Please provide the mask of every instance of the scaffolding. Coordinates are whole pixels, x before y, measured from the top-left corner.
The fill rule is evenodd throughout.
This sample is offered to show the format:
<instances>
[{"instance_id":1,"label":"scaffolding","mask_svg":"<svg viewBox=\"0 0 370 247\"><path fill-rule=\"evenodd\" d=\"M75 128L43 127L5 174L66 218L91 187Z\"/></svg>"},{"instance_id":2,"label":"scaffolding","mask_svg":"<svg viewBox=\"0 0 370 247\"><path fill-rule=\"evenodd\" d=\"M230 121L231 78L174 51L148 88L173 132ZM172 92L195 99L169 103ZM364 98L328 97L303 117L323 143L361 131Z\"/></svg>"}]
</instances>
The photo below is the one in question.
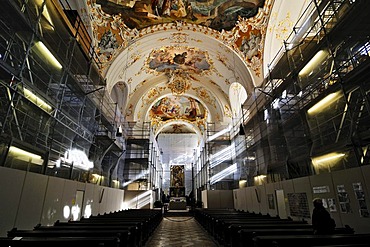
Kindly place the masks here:
<instances>
[{"instance_id":1,"label":"scaffolding","mask_svg":"<svg viewBox=\"0 0 370 247\"><path fill-rule=\"evenodd\" d=\"M367 134L360 131L369 128L367 123L369 116L368 98L369 86L364 85L364 69L369 67L369 38L360 34L368 34L369 26L363 25L360 30L353 30L353 26L360 25L361 15L367 7L365 1L344 1L312 1L295 26L292 33L269 66L269 74L262 87L257 89L243 107L243 124L245 131L247 157L251 157L252 162L249 169L248 180L253 185L259 184L253 179L261 173L268 176L265 182L273 182L343 169L368 164L368 151L369 144ZM323 169L315 165L315 161L322 155L338 153L339 157L347 157L328 163ZM327 102L318 112L313 112L320 102ZM349 16L357 15L355 22L348 20ZM307 64L314 61L316 65L308 68ZM333 101L324 101L330 97ZM351 22L351 27L347 26Z\"/></svg>"},{"instance_id":2,"label":"scaffolding","mask_svg":"<svg viewBox=\"0 0 370 247\"><path fill-rule=\"evenodd\" d=\"M0 38L0 50L1 54L0 65L0 105L1 151L0 164L4 166L19 169L86 182L97 183L106 186L119 187L119 182L123 180L123 152L125 143L124 139L115 137L116 128L115 121L117 111L114 104L105 93L105 82L100 74L101 64L92 47L92 40L77 11L72 9L66 1L17 1L7 0L2 3L0 22L1 33ZM75 149L84 154L86 161L78 161L70 157ZM20 151L36 155L31 158L21 154Z\"/></svg>"}]
</instances>

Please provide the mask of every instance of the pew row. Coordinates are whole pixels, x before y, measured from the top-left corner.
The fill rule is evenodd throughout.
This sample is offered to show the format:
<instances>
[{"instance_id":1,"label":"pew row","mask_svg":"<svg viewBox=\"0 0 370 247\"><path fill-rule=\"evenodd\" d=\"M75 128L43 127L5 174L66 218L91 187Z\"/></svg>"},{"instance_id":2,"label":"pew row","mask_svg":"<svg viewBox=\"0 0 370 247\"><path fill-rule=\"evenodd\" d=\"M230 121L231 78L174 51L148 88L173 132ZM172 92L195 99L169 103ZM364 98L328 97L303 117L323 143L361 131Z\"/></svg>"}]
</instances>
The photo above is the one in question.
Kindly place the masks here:
<instances>
[{"instance_id":1,"label":"pew row","mask_svg":"<svg viewBox=\"0 0 370 247\"><path fill-rule=\"evenodd\" d=\"M356 244L367 244L367 246L370 246L370 234L343 234L321 235L315 235L277 235L257 236L253 238L253 247L271 247L292 246L307 247L318 246L322 246L343 245L352 246Z\"/></svg>"}]
</instances>

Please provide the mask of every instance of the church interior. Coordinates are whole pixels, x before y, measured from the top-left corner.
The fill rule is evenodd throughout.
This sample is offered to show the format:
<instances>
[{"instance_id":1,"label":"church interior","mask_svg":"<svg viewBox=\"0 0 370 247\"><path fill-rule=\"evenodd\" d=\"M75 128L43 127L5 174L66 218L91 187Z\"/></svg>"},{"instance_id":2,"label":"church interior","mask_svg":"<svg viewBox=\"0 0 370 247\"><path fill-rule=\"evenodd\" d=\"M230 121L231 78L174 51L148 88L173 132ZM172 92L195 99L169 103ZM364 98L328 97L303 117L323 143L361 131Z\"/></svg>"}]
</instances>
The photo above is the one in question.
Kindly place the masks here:
<instances>
[{"instance_id":1,"label":"church interior","mask_svg":"<svg viewBox=\"0 0 370 247\"><path fill-rule=\"evenodd\" d=\"M370 246L370 103L370 3L364 0L117 0L2 0L0 14L0 246L52 245L133 246L292 246ZM325 237L312 235L312 201L319 197L337 225L335 234ZM260 230L248 231L247 225L258 216L260 221L289 222L291 227L274 234ZM178 232L186 232L188 245L174 242ZM120 219L119 240L112 232ZM87 228L93 222L110 229ZM75 224L73 235L67 228L67 223ZM145 217L147 223L133 226ZM172 244L163 244L164 239L171 239ZM57 233L54 226L64 229Z\"/></svg>"}]
</instances>

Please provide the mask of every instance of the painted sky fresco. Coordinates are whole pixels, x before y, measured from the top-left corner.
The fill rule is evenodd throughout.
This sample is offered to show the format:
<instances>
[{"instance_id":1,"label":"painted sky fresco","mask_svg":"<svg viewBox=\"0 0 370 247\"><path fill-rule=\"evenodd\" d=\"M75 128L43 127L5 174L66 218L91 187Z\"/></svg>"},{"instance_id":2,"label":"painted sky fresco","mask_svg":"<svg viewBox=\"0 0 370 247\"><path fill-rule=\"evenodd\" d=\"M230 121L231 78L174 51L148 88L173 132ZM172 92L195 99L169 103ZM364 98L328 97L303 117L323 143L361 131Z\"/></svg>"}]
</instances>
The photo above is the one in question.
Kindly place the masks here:
<instances>
[{"instance_id":1,"label":"painted sky fresco","mask_svg":"<svg viewBox=\"0 0 370 247\"><path fill-rule=\"evenodd\" d=\"M159 72L163 72L169 69L169 70L184 69L182 70L192 71L196 73L200 73L204 70L210 70L210 65L207 59L205 52L200 51L196 49L190 49L176 50L171 47L164 47L161 49L155 50L150 53L148 64L150 69L155 70Z\"/></svg>"},{"instance_id":2,"label":"painted sky fresco","mask_svg":"<svg viewBox=\"0 0 370 247\"><path fill-rule=\"evenodd\" d=\"M96 0L97 4L101 5L103 11L114 16L119 14L127 26L131 28L141 29L152 25L157 24L172 22L176 20L180 20L206 26L219 31L224 30L231 30L235 25L238 20L238 16L245 18L249 18L254 16L258 13L258 9L263 7L265 0L249 0L241 1L233 0L229 1L221 0L145 0L141 1L113 0Z\"/></svg>"}]
</instances>

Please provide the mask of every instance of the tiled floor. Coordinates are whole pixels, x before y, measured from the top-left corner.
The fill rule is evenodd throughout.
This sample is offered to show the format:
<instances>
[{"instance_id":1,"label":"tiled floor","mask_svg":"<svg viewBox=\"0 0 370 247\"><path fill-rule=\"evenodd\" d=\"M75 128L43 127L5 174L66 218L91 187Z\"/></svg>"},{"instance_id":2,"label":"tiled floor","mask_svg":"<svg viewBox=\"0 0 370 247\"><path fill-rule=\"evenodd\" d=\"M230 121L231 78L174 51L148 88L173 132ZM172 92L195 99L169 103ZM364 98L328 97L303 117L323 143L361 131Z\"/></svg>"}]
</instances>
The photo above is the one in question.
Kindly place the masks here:
<instances>
[{"instance_id":1,"label":"tiled floor","mask_svg":"<svg viewBox=\"0 0 370 247\"><path fill-rule=\"evenodd\" d=\"M190 246L205 247L219 247L216 241L213 240L208 234L193 217L164 217L161 223L150 238L144 247L186 247Z\"/></svg>"}]
</instances>

